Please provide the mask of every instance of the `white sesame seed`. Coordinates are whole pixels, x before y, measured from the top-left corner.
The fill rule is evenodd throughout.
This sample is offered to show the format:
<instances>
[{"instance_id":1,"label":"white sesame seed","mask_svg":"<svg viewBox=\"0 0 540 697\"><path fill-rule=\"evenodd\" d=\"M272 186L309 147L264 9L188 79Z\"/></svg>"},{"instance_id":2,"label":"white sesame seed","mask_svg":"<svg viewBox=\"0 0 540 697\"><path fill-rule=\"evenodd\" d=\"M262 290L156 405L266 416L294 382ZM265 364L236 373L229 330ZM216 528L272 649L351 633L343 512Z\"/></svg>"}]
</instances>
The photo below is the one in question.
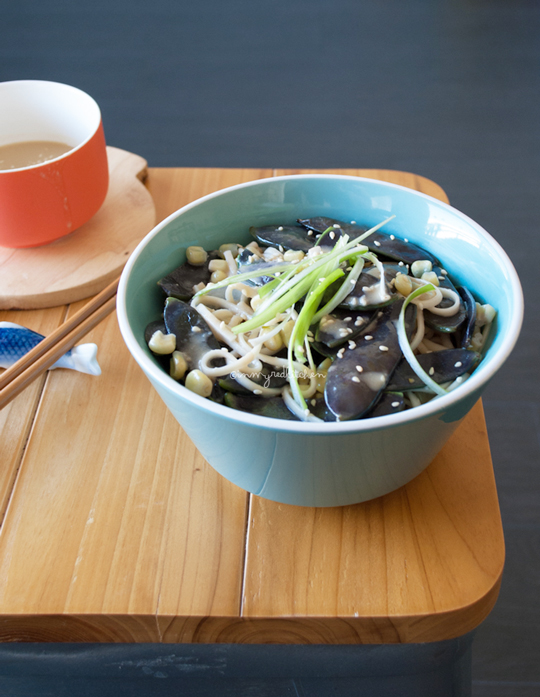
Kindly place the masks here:
<instances>
[{"instance_id":1,"label":"white sesame seed","mask_svg":"<svg viewBox=\"0 0 540 697\"><path fill-rule=\"evenodd\" d=\"M378 241L374 241L375 246L380 247L381 245L382 244Z\"/></svg>"},{"instance_id":2,"label":"white sesame seed","mask_svg":"<svg viewBox=\"0 0 540 697\"><path fill-rule=\"evenodd\" d=\"M343 337L348 335L348 331L347 328L340 328L339 331L340 336L342 336Z\"/></svg>"},{"instance_id":3,"label":"white sesame seed","mask_svg":"<svg viewBox=\"0 0 540 697\"><path fill-rule=\"evenodd\" d=\"M345 350L346 349L342 348L337 352L337 357L340 358L342 358Z\"/></svg>"},{"instance_id":4,"label":"white sesame seed","mask_svg":"<svg viewBox=\"0 0 540 697\"><path fill-rule=\"evenodd\" d=\"M429 375L433 375L435 371L434 367L431 367L429 370Z\"/></svg>"},{"instance_id":5,"label":"white sesame seed","mask_svg":"<svg viewBox=\"0 0 540 697\"><path fill-rule=\"evenodd\" d=\"M279 251L283 253L284 251L284 249L282 245L279 245Z\"/></svg>"},{"instance_id":6,"label":"white sesame seed","mask_svg":"<svg viewBox=\"0 0 540 697\"><path fill-rule=\"evenodd\" d=\"M342 321L347 322L348 322L352 320L352 317L347 317Z\"/></svg>"},{"instance_id":7,"label":"white sesame seed","mask_svg":"<svg viewBox=\"0 0 540 697\"><path fill-rule=\"evenodd\" d=\"M398 263L399 266L404 266L404 262L401 261L399 262Z\"/></svg>"},{"instance_id":8,"label":"white sesame seed","mask_svg":"<svg viewBox=\"0 0 540 697\"><path fill-rule=\"evenodd\" d=\"M392 401L391 406L394 408L398 407L400 404L400 402L393 402Z\"/></svg>"},{"instance_id":9,"label":"white sesame seed","mask_svg":"<svg viewBox=\"0 0 540 697\"><path fill-rule=\"evenodd\" d=\"M262 390L256 389L254 389L253 392L254 395L260 395L262 394Z\"/></svg>"},{"instance_id":10,"label":"white sesame seed","mask_svg":"<svg viewBox=\"0 0 540 697\"><path fill-rule=\"evenodd\" d=\"M445 269L441 269L441 271L442 275L446 276L448 273Z\"/></svg>"},{"instance_id":11,"label":"white sesame seed","mask_svg":"<svg viewBox=\"0 0 540 697\"><path fill-rule=\"evenodd\" d=\"M314 406L316 406L317 402L316 399L312 399L311 401L311 405Z\"/></svg>"},{"instance_id":12,"label":"white sesame seed","mask_svg":"<svg viewBox=\"0 0 540 697\"><path fill-rule=\"evenodd\" d=\"M349 349L352 349L356 348L356 343L353 341L351 340L350 339L348 343Z\"/></svg>"},{"instance_id":13,"label":"white sesame seed","mask_svg":"<svg viewBox=\"0 0 540 697\"><path fill-rule=\"evenodd\" d=\"M355 367L358 372L361 373L363 372L363 367L359 365L356 365Z\"/></svg>"},{"instance_id":14,"label":"white sesame seed","mask_svg":"<svg viewBox=\"0 0 540 697\"><path fill-rule=\"evenodd\" d=\"M338 228L342 227L340 225L336 223L337 224L333 224L333 228Z\"/></svg>"},{"instance_id":15,"label":"white sesame seed","mask_svg":"<svg viewBox=\"0 0 540 697\"><path fill-rule=\"evenodd\" d=\"M353 382L360 383L360 379L356 376L353 376L351 379Z\"/></svg>"},{"instance_id":16,"label":"white sesame seed","mask_svg":"<svg viewBox=\"0 0 540 697\"><path fill-rule=\"evenodd\" d=\"M369 341L373 339L373 336L371 335L367 335L364 337L366 341Z\"/></svg>"},{"instance_id":17,"label":"white sesame seed","mask_svg":"<svg viewBox=\"0 0 540 697\"><path fill-rule=\"evenodd\" d=\"M379 350L385 352L389 350L387 346L381 345L379 346Z\"/></svg>"},{"instance_id":18,"label":"white sesame seed","mask_svg":"<svg viewBox=\"0 0 540 697\"><path fill-rule=\"evenodd\" d=\"M335 239L335 234L332 230L329 234L330 239Z\"/></svg>"},{"instance_id":19,"label":"white sesame seed","mask_svg":"<svg viewBox=\"0 0 540 697\"><path fill-rule=\"evenodd\" d=\"M456 383L461 383L463 380L464 379L463 376L460 376L456 378Z\"/></svg>"},{"instance_id":20,"label":"white sesame seed","mask_svg":"<svg viewBox=\"0 0 540 697\"><path fill-rule=\"evenodd\" d=\"M394 234L390 235L390 238L392 241L395 240L395 236L393 235Z\"/></svg>"},{"instance_id":21,"label":"white sesame seed","mask_svg":"<svg viewBox=\"0 0 540 697\"><path fill-rule=\"evenodd\" d=\"M193 326L192 328L192 332L197 333L198 333L202 331L201 328L197 326Z\"/></svg>"},{"instance_id":22,"label":"white sesame seed","mask_svg":"<svg viewBox=\"0 0 540 697\"><path fill-rule=\"evenodd\" d=\"M441 281L445 280L445 277L441 275L442 276L438 276L438 279Z\"/></svg>"},{"instance_id":23,"label":"white sesame seed","mask_svg":"<svg viewBox=\"0 0 540 697\"><path fill-rule=\"evenodd\" d=\"M355 321L354 325L357 327L364 323L364 318L360 317L357 317L357 318Z\"/></svg>"},{"instance_id":24,"label":"white sesame seed","mask_svg":"<svg viewBox=\"0 0 540 697\"><path fill-rule=\"evenodd\" d=\"M284 227L283 229L283 226L281 226L276 229L279 231L283 231Z\"/></svg>"},{"instance_id":25,"label":"white sesame seed","mask_svg":"<svg viewBox=\"0 0 540 697\"><path fill-rule=\"evenodd\" d=\"M463 362L459 361L454 364L456 368L462 367L462 363Z\"/></svg>"},{"instance_id":26,"label":"white sesame seed","mask_svg":"<svg viewBox=\"0 0 540 697\"><path fill-rule=\"evenodd\" d=\"M406 238L404 238L404 242L407 243L410 241Z\"/></svg>"},{"instance_id":27,"label":"white sesame seed","mask_svg":"<svg viewBox=\"0 0 540 697\"><path fill-rule=\"evenodd\" d=\"M311 230L310 229L307 233L308 237L309 236L313 235L313 231Z\"/></svg>"},{"instance_id":28,"label":"white sesame seed","mask_svg":"<svg viewBox=\"0 0 540 697\"><path fill-rule=\"evenodd\" d=\"M352 220L351 219L351 223L349 223L355 225L356 223L356 221Z\"/></svg>"}]
</instances>

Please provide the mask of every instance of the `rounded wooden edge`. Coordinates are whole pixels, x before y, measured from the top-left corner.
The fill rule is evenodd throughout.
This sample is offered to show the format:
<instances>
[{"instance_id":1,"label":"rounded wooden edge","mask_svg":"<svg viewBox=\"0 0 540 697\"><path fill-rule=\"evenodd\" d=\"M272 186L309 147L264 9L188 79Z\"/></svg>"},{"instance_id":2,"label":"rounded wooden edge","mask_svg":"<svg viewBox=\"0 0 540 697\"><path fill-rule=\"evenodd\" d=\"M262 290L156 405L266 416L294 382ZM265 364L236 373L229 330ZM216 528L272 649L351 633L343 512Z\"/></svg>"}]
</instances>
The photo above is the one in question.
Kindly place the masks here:
<instances>
[{"instance_id":1,"label":"rounded wooden edge","mask_svg":"<svg viewBox=\"0 0 540 697\"><path fill-rule=\"evenodd\" d=\"M468 606L457 610L419 616L369 617L285 617L281 618L213 617L190 617L126 614L108 615L83 615L43 614L31 616L13 615L0 615L0 642L81 642L104 643L205 643L209 644L232 643L237 644L344 645L393 644L435 642L454 639L468 633L480 625L492 609L498 596L502 574L499 579L482 598Z\"/></svg>"}]
</instances>

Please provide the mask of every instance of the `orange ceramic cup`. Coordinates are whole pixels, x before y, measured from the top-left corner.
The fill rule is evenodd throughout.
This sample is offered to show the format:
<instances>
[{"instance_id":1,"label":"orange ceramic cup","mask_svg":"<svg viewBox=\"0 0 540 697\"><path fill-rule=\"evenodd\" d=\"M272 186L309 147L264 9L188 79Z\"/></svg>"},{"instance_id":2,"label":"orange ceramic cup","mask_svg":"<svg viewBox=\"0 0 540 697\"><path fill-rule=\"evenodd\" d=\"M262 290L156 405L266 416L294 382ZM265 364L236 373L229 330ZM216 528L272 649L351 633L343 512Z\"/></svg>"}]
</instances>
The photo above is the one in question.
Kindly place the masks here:
<instances>
[{"instance_id":1,"label":"orange ceramic cup","mask_svg":"<svg viewBox=\"0 0 540 697\"><path fill-rule=\"evenodd\" d=\"M58 83L45 81L23 80L0 83L0 150L9 144L33 141L53 141L67 144L71 149L64 154L42 163L9 169L0 169L0 246L12 248L31 247L46 244L74 231L94 216L101 206L107 193L109 177L105 140L99 107L91 97L77 88Z\"/></svg>"}]
</instances>

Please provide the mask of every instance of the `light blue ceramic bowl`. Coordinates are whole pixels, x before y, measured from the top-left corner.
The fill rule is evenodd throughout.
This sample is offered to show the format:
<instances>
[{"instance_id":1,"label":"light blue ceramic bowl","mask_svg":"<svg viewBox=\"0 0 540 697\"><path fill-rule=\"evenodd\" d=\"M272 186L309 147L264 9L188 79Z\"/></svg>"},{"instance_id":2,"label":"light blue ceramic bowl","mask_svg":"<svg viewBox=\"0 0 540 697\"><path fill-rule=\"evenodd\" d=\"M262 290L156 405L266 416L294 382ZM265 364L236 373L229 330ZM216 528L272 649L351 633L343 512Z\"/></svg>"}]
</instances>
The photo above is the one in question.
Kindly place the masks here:
<instances>
[{"instance_id":1,"label":"light blue ceramic bowl","mask_svg":"<svg viewBox=\"0 0 540 697\"><path fill-rule=\"evenodd\" d=\"M231 187L199 199L168 217L143 239L130 258L121 277L117 303L119 326L128 348L163 400L204 457L221 475L249 492L278 502L308 506L333 506L351 504L379 497L409 482L429 465L512 351L519 334L523 312L523 299L519 279L507 255L488 233L468 217L442 202L412 190L380 181L335 175L299 175L264 179ZM144 341L144 327L163 312L163 296L155 282L184 261L185 248L196 243L210 250L228 241L249 242L249 226L292 222L301 217L325 216L373 225L393 214L397 216L383 230L416 243L438 256L454 279L470 288L477 298L494 306L499 314L484 360L466 383L451 393L422 406L389 416L347 422L318 424L278 420L246 414L201 398L170 378L155 361Z\"/></svg>"}]
</instances>

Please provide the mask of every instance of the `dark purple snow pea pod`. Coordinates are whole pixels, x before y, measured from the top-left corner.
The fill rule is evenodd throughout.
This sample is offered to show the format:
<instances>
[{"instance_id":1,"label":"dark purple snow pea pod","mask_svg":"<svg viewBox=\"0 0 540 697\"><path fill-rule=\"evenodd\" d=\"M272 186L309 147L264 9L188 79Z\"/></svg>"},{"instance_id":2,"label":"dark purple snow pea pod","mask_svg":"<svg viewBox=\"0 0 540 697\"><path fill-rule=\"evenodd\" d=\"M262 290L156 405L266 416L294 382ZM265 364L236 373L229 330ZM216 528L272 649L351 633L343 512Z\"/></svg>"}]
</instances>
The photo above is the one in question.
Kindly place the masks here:
<instances>
[{"instance_id":1,"label":"dark purple snow pea pod","mask_svg":"<svg viewBox=\"0 0 540 697\"><path fill-rule=\"evenodd\" d=\"M477 317L476 302L470 291L465 287L460 287L458 291L466 307L467 319L460 329L461 333L459 343L462 348L467 349L471 346L471 342L473 337Z\"/></svg>"},{"instance_id":2,"label":"dark purple snow pea pod","mask_svg":"<svg viewBox=\"0 0 540 697\"><path fill-rule=\"evenodd\" d=\"M297 225L270 225L259 227L250 227L249 232L257 241L260 245L273 247L279 250L300 250L306 252L313 247L316 243L313 235L308 234L308 231L304 227Z\"/></svg>"},{"instance_id":3,"label":"dark purple snow pea pod","mask_svg":"<svg viewBox=\"0 0 540 697\"><path fill-rule=\"evenodd\" d=\"M473 351L458 348L417 355L417 360L425 372L438 384L452 381L464 374L472 371L477 366L481 359L481 355ZM411 368L404 357L398 365L391 378L387 390L391 391L406 391L424 387L424 383Z\"/></svg>"},{"instance_id":4,"label":"dark purple snow pea pod","mask_svg":"<svg viewBox=\"0 0 540 697\"><path fill-rule=\"evenodd\" d=\"M170 297L165 301L164 321L168 333L176 335L176 350L181 352L187 360L190 369L198 369L200 360L207 351L221 348L220 344L201 315L194 308L177 298ZM223 365L225 359L219 359L214 365Z\"/></svg>"},{"instance_id":5,"label":"dark purple snow pea pod","mask_svg":"<svg viewBox=\"0 0 540 697\"><path fill-rule=\"evenodd\" d=\"M188 262L186 262L175 269L169 274L158 281L158 284L167 296L176 298L184 301L192 298L194 294L193 287L201 283L206 284L210 282L211 272L208 267L211 260L221 258L219 252L215 250L208 253L207 261L202 265L193 265Z\"/></svg>"},{"instance_id":6,"label":"dark purple snow pea pod","mask_svg":"<svg viewBox=\"0 0 540 697\"><path fill-rule=\"evenodd\" d=\"M370 310L380 308L393 302L403 296L395 292L392 282L398 273L402 273L403 269L397 263L391 262L384 262L383 264L385 279L385 296L381 297L379 293L380 279L379 269L374 265L362 271L353 289L339 305L341 308Z\"/></svg>"},{"instance_id":7,"label":"dark purple snow pea pod","mask_svg":"<svg viewBox=\"0 0 540 697\"><path fill-rule=\"evenodd\" d=\"M329 314L323 316L318 324L315 336L316 341L322 343L331 348L344 344L346 341L354 339L363 332L375 316L376 310L354 310L344 309L337 307Z\"/></svg>"},{"instance_id":8,"label":"dark purple snow pea pod","mask_svg":"<svg viewBox=\"0 0 540 697\"><path fill-rule=\"evenodd\" d=\"M390 378L402 356L397 333L397 323L404 300L398 300L378 313L377 321L369 327L369 332L364 334L339 351L328 371L325 388L325 398L327 406L336 416L339 421L361 418L373 407L389 382ZM407 335L412 336L415 324L417 307L411 303L405 310L405 323Z\"/></svg>"},{"instance_id":9,"label":"dark purple snow pea pod","mask_svg":"<svg viewBox=\"0 0 540 697\"><path fill-rule=\"evenodd\" d=\"M394 414L403 411L406 407L403 393L399 392L384 392L374 406L363 418L372 418Z\"/></svg>"},{"instance_id":10,"label":"dark purple snow pea pod","mask_svg":"<svg viewBox=\"0 0 540 697\"><path fill-rule=\"evenodd\" d=\"M410 265L415 261L422 260L428 260L438 266L439 262L434 255L419 246L391 235L377 231L372 233L361 242L373 252ZM299 219L298 222L310 230L321 233L330 227L333 229L336 239L343 234L348 234L350 241L366 233L369 227L325 217L315 217L307 219Z\"/></svg>"}]
</instances>

